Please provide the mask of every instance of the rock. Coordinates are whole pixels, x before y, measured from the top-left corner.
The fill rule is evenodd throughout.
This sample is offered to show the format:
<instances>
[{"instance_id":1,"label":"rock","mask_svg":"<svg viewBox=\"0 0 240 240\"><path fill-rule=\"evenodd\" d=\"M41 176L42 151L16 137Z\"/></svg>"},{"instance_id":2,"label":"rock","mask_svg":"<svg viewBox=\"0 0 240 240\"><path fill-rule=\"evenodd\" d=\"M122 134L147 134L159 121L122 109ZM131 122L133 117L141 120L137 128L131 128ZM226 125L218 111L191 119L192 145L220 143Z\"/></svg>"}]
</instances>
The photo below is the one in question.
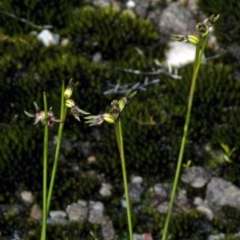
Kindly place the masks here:
<instances>
[{"instance_id":1,"label":"rock","mask_svg":"<svg viewBox=\"0 0 240 240\"><path fill-rule=\"evenodd\" d=\"M67 212L68 217L70 221L78 221L82 223L83 223L87 220L88 210L87 206L87 202L83 200L79 200L78 203L73 203L67 206L66 212Z\"/></svg>"},{"instance_id":2,"label":"rock","mask_svg":"<svg viewBox=\"0 0 240 240\"><path fill-rule=\"evenodd\" d=\"M200 197L195 197L193 203L198 206L202 204L203 203L203 199Z\"/></svg>"},{"instance_id":3,"label":"rock","mask_svg":"<svg viewBox=\"0 0 240 240\"><path fill-rule=\"evenodd\" d=\"M31 209L30 214L30 218L36 220L41 220L42 218L42 211L39 205L38 204L34 204Z\"/></svg>"},{"instance_id":4,"label":"rock","mask_svg":"<svg viewBox=\"0 0 240 240\"><path fill-rule=\"evenodd\" d=\"M194 204L197 205L196 210L204 214L208 220L212 221L214 216L214 212L213 211L210 207L207 201L208 200L204 200L204 202L201 198L197 197L194 200Z\"/></svg>"},{"instance_id":5,"label":"rock","mask_svg":"<svg viewBox=\"0 0 240 240\"><path fill-rule=\"evenodd\" d=\"M153 240L152 235L148 233L143 233L145 234L133 234L133 239L136 240Z\"/></svg>"},{"instance_id":6,"label":"rock","mask_svg":"<svg viewBox=\"0 0 240 240\"><path fill-rule=\"evenodd\" d=\"M142 189L141 184L137 183L129 183L128 186L129 192L129 196L131 203L136 203L140 202L142 191L143 193L143 187Z\"/></svg>"},{"instance_id":7,"label":"rock","mask_svg":"<svg viewBox=\"0 0 240 240\"><path fill-rule=\"evenodd\" d=\"M101 62L103 58L101 52L96 52L93 56L92 58L93 62L98 63L100 63Z\"/></svg>"},{"instance_id":8,"label":"rock","mask_svg":"<svg viewBox=\"0 0 240 240\"><path fill-rule=\"evenodd\" d=\"M187 197L187 193L185 189L179 189L177 193L177 195L174 203L175 205L176 206L177 206L179 210L184 211L188 211L192 208L191 207L189 203L189 201Z\"/></svg>"},{"instance_id":9,"label":"rock","mask_svg":"<svg viewBox=\"0 0 240 240\"><path fill-rule=\"evenodd\" d=\"M240 189L236 186L232 184L232 183L221 178L219 178L213 177L209 183L208 182L206 193L206 199L212 208L213 207L223 207L221 206L227 205L236 208L236 209L240 209Z\"/></svg>"},{"instance_id":10,"label":"rock","mask_svg":"<svg viewBox=\"0 0 240 240\"><path fill-rule=\"evenodd\" d=\"M101 223L102 218L103 216L104 208L104 204L101 202L99 202L89 201L89 214L88 221L92 223Z\"/></svg>"},{"instance_id":11,"label":"rock","mask_svg":"<svg viewBox=\"0 0 240 240\"><path fill-rule=\"evenodd\" d=\"M68 222L67 218L66 220L67 215L65 211L57 210L55 211L50 211L50 219L47 220L48 225L49 224L56 225L56 224L61 225L66 225Z\"/></svg>"},{"instance_id":12,"label":"rock","mask_svg":"<svg viewBox=\"0 0 240 240\"><path fill-rule=\"evenodd\" d=\"M131 179L131 183L133 183L142 184L143 180L144 179L140 176L133 176Z\"/></svg>"},{"instance_id":13,"label":"rock","mask_svg":"<svg viewBox=\"0 0 240 240\"><path fill-rule=\"evenodd\" d=\"M208 238L208 240L222 240L227 239L224 237L226 237L224 233L220 233L219 235L210 235Z\"/></svg>"},{"instance_id":14,"label":"rock","mask_svg":"<svg viewBox=\"0 0 240 240\"><path fill-rule=\"evenodd\" d=\"M188 64L194 62L195 57L196 47L193 45L189 43L180 42L174 41L170 41L169 44L169 48L166 52L165 54L166 60L166 64L171 66L179 68Z\"/></svg>"},{"instance_id":15,"label":"rock","mask_svg":"<svg viewBox=\"0 0 240 240\"><path fill-rule=\"evenodd\" d=\"M158 212L163 214L167 214L168 210L169 203L166 201L163 202L156 207L156 209Z\"/></svg>"},{"instance_id":16,"label":"rock","mask_svg":"<svg viewBox=\"0 0 240 240\"><path fill-rule=\"evenodd\" d=\"M132 0L128 0L126 3L126 7L132 9L130 8L134 8L136 6L136 2Z\"/></svg>"},{"instance_id":17,"label":"rock","mask_svg":"<svg viewBox=\"0 0 240 240\"><path fill-rule=\"evenodd\" d=\"M67 38L63 38L60 43L61 46L64 47L68 46L69 44L69 39Z\"/></svg>"},{"instance_id":18,"label":"rock","mask_svg":"<svg viewBox=\"0 0 240 240\"><path fill-rule=\"evenodd\" d=\"M101 225L102 235L104 240L113 240L115 236L115 231L113 227L113 225L111 219L107 216L103 216L101 220Z\"/></svg>"},{"instance_id":19,"label":"rock","mask_svg":"<svg viewBox=\"0 0 240 240\"><path fill-rule=\"evenodd\" d=\"M38 35L37 38L47 47L51 45L57 45L59 43L60 37L58 34L54 34L47 29L42 30Z\"/></svg>"},{"instance_id":20,"label":"rock","mask_svg":"<svg viewBox=\"0 0 240 240\"><path fill-rule=\"evenodd\" d=\"M157 206L158 205L165 200L166 200L167 196L166 186L165 188L164 184L158 183L154 185L153 190L153 191L150 202L152 202L149 204L153 207Z\"/></svg>"},{"instance_id":21,"label":"rock","mask_svg":"<svg viewBox=\"0 0 240 240\"><path fill-rule=\"evenodd\" d=\"M67 215L65 211L57 210L55 211L50 211L50 213L49 213L51 218L53 219L60 218L66 218L67 216Z\"/></svg>"},{"instance_id":22,"label":"rock","mask_svg":"<svg viewBox=\"0 0 240 240\"><path fill-rule=\"evenodd\" d=\"M208 170L202 167L198 166L192 166L194 167L190 167L184 170L183 174L181 176L181 180L185 183L190 184L192 187L199 188L203 187L209 180L211 176L211 174L210 170Z\"/></svg>"},{"instance_id":23,"label":"rock","mask_svg":"<svg viewBox=\"0 0 240 240\"><path fill-rule=\"evenodd\" d=\"M104 197L110 197L112 194L111 189L112 191L112 185L107 183L103 183L102 182L101 187L99 191L100 195Z\"/></svg>"},{"instance_id":24,"label":"rock","mask_svg":"<svg viewBox=\"0 0 240 240\"><path fill-rule=\"evenodd\" d=\"M133 234L133 240L143 240L142 235L143 234Z\"/></svg>"},{"instance_id":25,"label":"rock","mask_svg":"<svg viewBox=\"0 0 240 240\"><path fill-rule=\"evenodd\" d=\"M165 185L160 183L158 183L154 185L153 189L155 194L162 197L162 198L166 198L167 196L167 191Z\"/></svg>"},{"instance_id":26,"label":"rock","mask_svg":"<svg viewBox=\"0 0 240 240\"><path fill-rule=\"evenodd\" d=\"M197 0L188 0L187 5L187 7L190 11L196 15L198 12L199 8L197 4Z\"/></svg>"},{"instance_id":27,"label":"rock","mask_svg":"<svg viewBox=\"0 0 240 240\"><path fill-rule=\"evenodd\" d=\"M153 238L151 234L149 233L145 233L141 236L143 236L143 240L153 240Z\"/></svg>"},{"instance_id":28,"label":"rock","mask_svg":"<svg viewBox=\"0 0 240 240\"><path fill-rule=\"evenodd\" d=\"M31 191L29 191L23 190L23 192L22 190L20 194L22 201L23 199L23 202L27 204L31 204L33 201L33 195Z\"/></svg>"},{"instance_id":29,"label":"rock","mask_svg":"<svg viewBox=\"0 0 240 240\"><path fill-rule=\"evenodd\" d=\"M159 26L161 31L167 34L187 34L185 35L197 33L195 28L197 23L194 14L188 9L184 6L182 5L178 2L171 2L168 7L164 9L160 18Z\"/></svg>"},{"instance_id":30,"label":"rock","mask_svg":"<svg viewBox=\"0 0 240 240\"><path fill-rule=\"evenodd\" d=\"M208 207L204 205L200 205L198 206L197 206L196 210L204 214L208 220L212 221L214 216L214 214L212 210Z\"/></svg>"}]
</instances>

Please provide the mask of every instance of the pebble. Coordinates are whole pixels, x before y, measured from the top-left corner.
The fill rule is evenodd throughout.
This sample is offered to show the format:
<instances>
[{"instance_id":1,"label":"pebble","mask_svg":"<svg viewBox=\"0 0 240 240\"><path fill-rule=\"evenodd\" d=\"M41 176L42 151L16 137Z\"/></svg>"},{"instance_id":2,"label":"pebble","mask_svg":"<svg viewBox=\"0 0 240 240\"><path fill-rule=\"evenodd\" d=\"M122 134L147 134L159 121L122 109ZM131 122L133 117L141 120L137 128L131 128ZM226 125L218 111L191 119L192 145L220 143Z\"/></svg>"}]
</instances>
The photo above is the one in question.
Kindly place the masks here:
<instances>
[{"instance_id":1,"label":"pebble","mask_svg":"<svg viewBox=\"0 0 240 240\"><path fill-rule=\"evenodd\" d=\"M230 182L221 178L219 178L213 177L209 183L208 182L206 193L206 199L210 205L211 207L215 207L218 208L226 205L235 208L239 210L240 208L240 188L239 188Z\"/></svg>"},{"instance_id":2,"label":"pebble","mask_svg":"<svg viewBox=\"0 0 240 240\"><path fill-rule=\"evenodd\" d=\"M30 214L30 218L36 220L41 220L42 218L42 212L41 208L38 204L34 204L31 209Z\"/></svg>"},{"instance_id":3,"label":"pebble","mask_svg":"<svg viewBox=\"0 0 240 240\"><path fill-rule=\"evenodd\" d=\"M104 197L110 197L112 194L111 189L112 191L112 187L113 188L111 184L106 183L102 183L101 186L100 190L99 191L100 195Z\"/></svg>"},{"instance_id":4,"label":"pebble","mask_svg":"<svg viewBox=\"0 0 240 240\"><path fill-rule=\"evenodd\" d=\"M49 214L52 219L61 218L66 218L67 217L67 213L65 211L59 210L55 210L57 211L50 211L50 213Z\"/></svg>"},{"instance_id":5,"label":"pebble","mask_svg":"<svg viewBox=\"0 0 240 240\"><path fill-rule=\"evenodd\" d=\"M87 206L87 202L83 200L79 200L78 203L73 203L67 206L66 212L67 212L68 217L70 221L78 221L82 223L83 223L87 220L88 210Z\"/></svg>"},{"instance_id":6,"label":"pebble","mask_svg":"<svg viewBox=\"0 0 240 240\"><path fill-rule=\"evenodd\" d=\"M101 227L102 235L104 240L113 240L115 236L115 232L111 219L107 216L103 216L101 220Z\"/></svg>"},{"instance_id":7,"label":"pebble","mask_svg":"<svg viewBox=\"0 0 240 240\"><path fill-rule=\"evenodd\" d=\"M102 202L96 201L98 202L90 201L89 202L89 214L88 221L92 223L101 223L101 221L103 216L104 208L104 204Z\"/></svg>"},{"instance_id":8,"label":"pebble","mask_svg":"<svg viewBox=\"0 0 240 240\"><path fill-rule=\"evenodd\" d=\"M192 166L194 167L190 167L184 170L183 174L181 175L181 179L183 182L188 184L195 188L200 188L202 187L210 180L211 174L210 170L204 168L199 166Z\"/></svg>"},{"instance_id":9,"label":"pebble","mask_svg":"<svg viewBox=\"0 0 240 240\"><path fill-rule=\"evenodd\" d=\"M33 195L31 191L23 190L23 192L22 190L20 194L22 201L23 199L23 202L27 204L31 204L33 201Z\"/></svg>"}]
</instances>

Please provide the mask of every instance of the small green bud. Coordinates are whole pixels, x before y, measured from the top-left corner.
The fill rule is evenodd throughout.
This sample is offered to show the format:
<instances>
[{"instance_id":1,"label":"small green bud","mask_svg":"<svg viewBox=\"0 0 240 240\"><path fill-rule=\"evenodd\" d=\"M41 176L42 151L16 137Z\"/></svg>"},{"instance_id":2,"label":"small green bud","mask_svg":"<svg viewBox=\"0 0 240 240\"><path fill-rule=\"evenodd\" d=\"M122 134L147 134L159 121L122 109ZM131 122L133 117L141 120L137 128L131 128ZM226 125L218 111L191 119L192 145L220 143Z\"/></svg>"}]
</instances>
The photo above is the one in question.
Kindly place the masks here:
<instances>
[{"instance_id":1,"label":"small green bud","mask_svg":"<svg viewBox=\"0 0 240 240\"><path fill-rule=\"evenodd\" d=\"M114 123L115 121L115 119L113 115L108 113L104 113L103 115L103 119L108 122L110 123Z\"/></svg>"},{"instance_id":2,"label":"small green bud","mask_svg":"<svg viewBox=\"0 0 240 240\"><path fill-rule=\"evenodd\" d=\"M200 40L198 36L194 35L188 35L187 38L188 42L193 43L191 44L197 45L198 44Z\"/></svg>"},{"instance_id":3,"label":"small green bud","mask_svg":"<svg viewBox=\"0 0 240 240\"><path fill-rule=\"evenodd\" d=\"M209 26L203 23L198 23L196 26L196 30L199 32L202 37L204 37L208 34L209 28Z\"/></svg>"},{"instance_id":4,"label":"small green bud","mask_svg":"<svg viewBox=\"0 0 240 240\"><path fill-rule=\"evenodd\" d=\"M70 98L72 95L73 89L70 87L68 87L65 89L64 96L66 99L70 99Z\"/></svg>"},{"instance_id":5,"label":"small green bud","mask_svg":"<svg viewBox=\"0 0 240 240\"><path fill-rule=\"evenodd\" d=\"M73 81L72 83L72 79L71 78L66 88L64 93L64 97L67 99L70 99L72 95L75 84L76 85Z\"/></svg>"},{"instance_id":6,"label":"small green bud","mask_svg":"<svg viewBox=\"0 0 240 240\"><path fill-rule=\"evenodd\" d=\"M207 21L206 24L210 26L212 26L214 22L216 22L220 16L219 13L217 16L211 15Z\"/></svg>"},{"instance_id":7,"label":"small green bud","mask_svg":"<svg viewBox=\"0 0 240 240\"><path fill-rule=\"evenodd\" d=\"M125 106L127 101L126 97L123 98L118 101L118 104L120 112L124 109Z\"/></svg>"},{"instance_id":8,"label":"small green bud","mask_svg":"<svg viewBox=\"0 0 240 240\"><path fill-rule=\"evenodd\" d=\"M75 102L71 99L67 99L69 100L66 100L65 105L69 108L73 108L75 106Z\"/></svg>"}]
</instances>

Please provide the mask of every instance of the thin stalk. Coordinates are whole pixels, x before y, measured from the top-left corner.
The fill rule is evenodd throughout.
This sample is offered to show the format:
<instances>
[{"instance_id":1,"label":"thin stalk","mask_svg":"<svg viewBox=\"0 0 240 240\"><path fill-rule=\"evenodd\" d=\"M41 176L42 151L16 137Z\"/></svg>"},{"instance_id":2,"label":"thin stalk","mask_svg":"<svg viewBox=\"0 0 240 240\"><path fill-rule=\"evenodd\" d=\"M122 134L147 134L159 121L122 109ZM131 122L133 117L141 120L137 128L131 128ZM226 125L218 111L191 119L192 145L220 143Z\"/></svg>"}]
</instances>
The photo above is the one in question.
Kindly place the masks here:
<instances>
[{"instance_id":1,"label":"thin stalk","mask_svg":"<svg viewBox=\"0 0 240 240\"><path fill-rule=\"evenodd\" d=\"M127 179L126 170L125 159L123 142L122 131L121 122L119 117L115 122L114 124L115 126L116 138L120 155L122 168L124 184L124 188L126 200L127 208L127 215L129 234L129 239L132 240L133 240L133 234L132 227L131 214L130 201L129 196Z\"/></svg>"},{"instance_id":2,"label":"thin stalk","mask_svg":"<svg viewBox=\"0 0 240 240\"><path fill-rule=\"evenodd\" d=\"M61 102L61 108L60 117L61 121L59 124L58 134L57 143L54 159L54 162L52 171L50 184L47 199L47 213L49 212L50 204L52 196L53 189L56 173L58 161L60 149L62 137L63 129L66 116L67 109L65 105L64 95L65 87L64 82L62 82Z\"/></svg>"},{"instance_id":3,"label":"thin stalk","mask_svg":"<svg viewBox=\"0 0 240 240\"><path fill-rule=\"evenodd\" d=\"M46 231L47 213L47 166L48 148L48 128L47 119L46 122L44 126L44 138L43 157L43 212L42 223L42 227L41 240L45 240L46 238ZM45 117L48 113L47 106L47 101L45 91L43 94L44 104Z\"/></svg>"},{"instance_id":4,"label":"thin stalk","mask_svg":"<svg viewBox=\"0 0 240 240\"><path fill-rule=\"evenodd\" d=\"M198 75L198 73L202 60L203 53L207 42L208 36L201 40L203 40L202 46L201 44L197 45L194 64L192 79L189 96L187 109L186 118L185 122L183 135L182 137L181 146L178 159L177 167L174 180L173 189L172 189L170 201L166 220L163 232L162 240L165 240L166 238L169 224L171 215L172 213L172 209L175 197L178 182L181 168L184 151L187 137L188 130L190 119L191 112L194 94L196 84L196 80Z\"/></svg>"}]
</instances>

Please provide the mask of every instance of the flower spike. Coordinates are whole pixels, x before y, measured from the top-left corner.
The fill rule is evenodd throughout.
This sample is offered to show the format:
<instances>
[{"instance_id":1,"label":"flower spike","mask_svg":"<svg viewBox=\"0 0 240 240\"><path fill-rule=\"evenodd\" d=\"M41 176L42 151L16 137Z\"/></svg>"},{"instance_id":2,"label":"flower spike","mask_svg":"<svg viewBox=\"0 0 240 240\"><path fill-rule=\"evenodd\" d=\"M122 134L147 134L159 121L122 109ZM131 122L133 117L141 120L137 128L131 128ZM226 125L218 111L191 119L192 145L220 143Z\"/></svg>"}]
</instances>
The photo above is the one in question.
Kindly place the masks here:
<instances>
[{"instance_id":1,"label":"flower spike","mask_svg":"<svg viewBox=\"0 0 240 240\"><path fill-rule=\"evenodd\" d=\"M71 111L75 119L77 119L79 122L80 120L79 116L81 115L84 115L91 114L79 108L72 99L68 99L67 101L66 99L65 105L69 108L71 108Z\"/></svg>"},{"instance_id":2,"label":"flower spike","mask_svg":"<svg viewBox=\"0 0 240 240\"><path fill-rule=\"evenodd\" d=\"M56 122L63 122L60 120L55 118L54 114L52 110L52 108L51 106L48 112L46 117L44 110L42 112L35 101L34 104L35 108L37 113L33 114L26 111L23 112L29 117L35 118L33 125L34 123L34 125L38 123L40 120L44 125L47 121L48 126L52 127L55 121Z\"/></svg>"},{"instance_id":3,"label":"flower spike","mask_svg":"<svg viewBox=\"0 0 240 240\"><path fill-rule=\"evenodd\" d=\"M88 121L84 122L90 125L88 126L93 126L102 124L103 121L106 121L110 123L114 123L115 121L115 119L113 115L108 113L103 113L105 114L95 115L94 115L83 117Z\"/></svg>"}]
</instances>

